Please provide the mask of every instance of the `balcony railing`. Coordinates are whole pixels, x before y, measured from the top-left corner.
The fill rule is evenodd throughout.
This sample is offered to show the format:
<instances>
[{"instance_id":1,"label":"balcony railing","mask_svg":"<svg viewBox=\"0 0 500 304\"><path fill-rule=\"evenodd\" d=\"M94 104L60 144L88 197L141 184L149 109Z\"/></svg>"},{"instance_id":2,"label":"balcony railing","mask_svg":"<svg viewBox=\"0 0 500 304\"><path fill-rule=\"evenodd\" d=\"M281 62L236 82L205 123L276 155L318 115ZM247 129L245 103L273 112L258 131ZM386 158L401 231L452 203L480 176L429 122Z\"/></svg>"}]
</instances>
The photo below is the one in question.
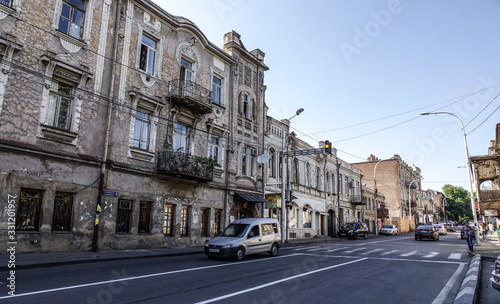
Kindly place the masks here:
<instances>
[{"instance_id":1,"label":"balcony railing","mask_svg":"<svg viewBox=\"0 0 500 304\"><path fill-rule=\"evenodd\" d=\"M158 158L157 169L158 173L202 181L211 181L213 177L214 162L210 158L195 156L181 152L167 151L158 152Z\"/></svg>"},{"instance_id":2,"label":"balcony railing","mask_svg":"<svg viewBox=\"0 0 500 304\"><path fill-rule=\"evenodd\" d=\"M173 80L168 83L168 91L167 95L171 101L182 106L184 106L196 112L204 114L211 112L211 102L212 92L204 87L195 83L195 82L187 80Z\"/></svg>"},{"instance_id":3,"label":"balcony railing","mask_svg":"<svg viewBox=\"0 0 500 304\"><path fill-rule=\"evenodd\" d=\"M354 205L366 205L366 201L363 201L362 196L360 195L351 195L349 198L349 202Z\"/></svg>"}]
</instances>

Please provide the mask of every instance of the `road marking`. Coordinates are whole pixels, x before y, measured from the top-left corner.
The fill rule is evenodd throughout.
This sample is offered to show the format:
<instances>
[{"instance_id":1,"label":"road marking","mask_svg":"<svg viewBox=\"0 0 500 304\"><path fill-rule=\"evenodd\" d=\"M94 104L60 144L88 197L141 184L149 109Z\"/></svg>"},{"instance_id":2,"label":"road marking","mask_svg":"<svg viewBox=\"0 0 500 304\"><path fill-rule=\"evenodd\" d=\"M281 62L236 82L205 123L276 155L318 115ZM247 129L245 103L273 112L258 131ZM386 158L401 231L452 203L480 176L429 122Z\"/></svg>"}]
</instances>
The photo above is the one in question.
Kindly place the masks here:
<instances>
[{"instance_id":1,"label":"road marking","mask_svg":"<svg viewBox=\"0 0 500 304\"><path fill-rule=\"evenodd\" d=\"M402 251L400 250L394 250L380 254L383 255L387 255L396 253Z\"/></svg>"},{"instance_id":2,"label":"road marking","mask_svg":"<svg viewBox=\"0 0 500 304\"><path fill-rule=\"evenodd\" d=\"M364 255L365 255L376 252L384 250L382 249L373 249L373 250L362 253Z\"/></svg>"},{"instance_id":3,"label":"road marking","mask_svg":"<svg viewBox=\"0 0 500 304\"><path fill-rule=\"evenodd\" d=\"M305 273L293 276L283 279L275 281L254 287L225 295L215 298L210 299L203 301L195 303L200 304L210 303L229 298L245 293L268 287L274 285L305 276L315 273L339 267L358 262L365 260L367 258L363 258L348 262L327 267L315 270Z\"/></svg>"},{"instance_id":4,"label":"road marking","mask_svg":"<svg viewBox=\"0 0 500 304\"><path fill-rule=\"evenodd\" d=\"M401 256L405 257L417 254L417 251L413 251L405 254L401 254Z\"/></svg>"},{"instance_id":5,"label":"road marking","mask_svg":"<svg viewBox=\"0 0 500 304\"><path fill-rule=\"evenodd\" d=\"M255 260L251 261L243 261L235 263L230 263L222 264L200 267L185 269L171 271L144 275L104 281L102 281L84 284L56 288L25 293L21 294L17 294L14 296L9 295L7 296L0 296L0 300L41 294L74 289L93 286L108 284L118 282L135 280L154 277L174 274L216 268L257 262L263 260ZM292 257L299 256L302 254L294 254L296 253L288 255L269 258L265 260L274 259Z\"/></svg>"},{"instance_id":6,"label":"road marking","mask_svg":"<svg viewBox=\"0 0 500 304\"><path fill-rule=\"evenodd\" d=\"M333 249L327 250L325 251L327 252L332 252L345 249L350 248L348 247L342 247L340 248Z\"/></svg>"},{"instance_id":7,"label":"road marking","mask_svg":"<svg viewBox=\"0 0 500 304\"><path fill-rule=\"evenodd\" d=\"M347 251L344 252L346 253L351 253L362 250L367 249L364 247L360 248Z\"/></svg>"},{"instance_id":8,"label":"road marking","mask_svg":"<svg viewBox=\"0 0 500 304\"><path fill-rule=\"evenodd\" d=\"M446 298L458 279L459 274L460 274L465 266L465 264L461 263L453 275L439 294L436 298L432 303L433 304L439 304L443 303L447 299Z\"/></svg>"},{"instance_id":9,"label":"road marking","mask_svg":"<svg viewBox=\"0 0 500 304\"><path fill-rule=\"evenodd\" d=\"M461 259L462 255L461 253L453 253L447 258L450 259Z\"/></svg>"},{"instance_id":10,"label":"road marking","mask_svg":"<svg viewBox=\"0 0 500 304\"><path fill-rule=\"evenodd\" d=\"M425 258L431 258L436 256L440 253L438 252L430 252L429 254L422 256Z\"/></svg>"},{"instance_id":11,"label":"road marking","mask_svg":"<svg viewBox=\"0 0 500 304\"><path fill-rule=\"evenodd\" d=\"M317 247L312 247L312 249L307 250L308 252L317 251L323 248L319 246L315 246Z\"/></svg>"}]
</instances>

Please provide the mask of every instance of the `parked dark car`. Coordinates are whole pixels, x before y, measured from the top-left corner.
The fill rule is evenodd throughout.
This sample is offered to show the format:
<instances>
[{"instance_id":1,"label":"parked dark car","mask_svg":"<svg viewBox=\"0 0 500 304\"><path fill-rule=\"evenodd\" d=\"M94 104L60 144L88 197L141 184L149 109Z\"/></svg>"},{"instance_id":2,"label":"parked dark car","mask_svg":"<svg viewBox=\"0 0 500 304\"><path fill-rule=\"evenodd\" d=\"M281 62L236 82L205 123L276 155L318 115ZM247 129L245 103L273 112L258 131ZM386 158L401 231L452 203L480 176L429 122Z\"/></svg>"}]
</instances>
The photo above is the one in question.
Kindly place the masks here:
<instances>
[{"instance_id":1,"label":"parked dark car","mask_svg":"<svg viewBox=\"0 0 500 304\"><path fill-rule=\"evenodd\" d=\"M437 230L432 226L434 225L420 225L422 226L418 226L415 230L415 240L430 239L434 240L435 241L439 241L439 234Z\"/></svg>"},{"instance_id":2,"label":"parked dark car","mask_svg":"<svg viewBox=\"0 0 500 304\"><path fill-rule=\"evenodd\" d=\"M361 236L365 239L369 238L368 237L368 227L365 223L361 222L349 222L351 223L347 223L342 226L337 234L339 238L340 237L345 236L354 239L360 236Z\"/></svg>"}]
</instances>

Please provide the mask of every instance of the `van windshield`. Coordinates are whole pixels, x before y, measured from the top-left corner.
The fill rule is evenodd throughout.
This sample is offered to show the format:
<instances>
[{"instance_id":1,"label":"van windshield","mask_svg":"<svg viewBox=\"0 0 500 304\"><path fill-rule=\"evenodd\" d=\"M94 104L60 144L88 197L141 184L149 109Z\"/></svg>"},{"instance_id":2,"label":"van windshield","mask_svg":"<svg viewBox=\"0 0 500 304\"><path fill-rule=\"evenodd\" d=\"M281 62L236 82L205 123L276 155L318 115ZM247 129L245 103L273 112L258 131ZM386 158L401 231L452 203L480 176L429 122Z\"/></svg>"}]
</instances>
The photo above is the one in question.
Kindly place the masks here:
<instances>
[{"instance_id":1,"label":"van windshield","mask_svg":"<svg viewBox=\"0 0 500 304\"><path fill-rule=\"evenodd\" d=\"M247 224L230 224L220 235L220 236L231 237L242 237L244 234L246 230L249 225Z\"/></svg>"}]
</instances>

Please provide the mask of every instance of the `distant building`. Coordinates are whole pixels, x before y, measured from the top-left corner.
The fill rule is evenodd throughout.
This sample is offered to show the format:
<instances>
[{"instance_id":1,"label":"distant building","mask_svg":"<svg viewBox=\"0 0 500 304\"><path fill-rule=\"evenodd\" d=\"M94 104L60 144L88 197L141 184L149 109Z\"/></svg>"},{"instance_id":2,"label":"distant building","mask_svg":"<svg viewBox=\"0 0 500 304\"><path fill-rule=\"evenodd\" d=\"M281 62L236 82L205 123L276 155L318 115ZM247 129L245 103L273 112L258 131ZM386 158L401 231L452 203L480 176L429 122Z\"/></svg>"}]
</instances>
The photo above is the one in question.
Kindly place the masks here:
<instances>
[{"instance_id":1,"label":"distant building","mask_svg":"<svg viewBox=\"0 0 500 304\"><path fill-rule=\"evenodd\" d=\"M384 193L386 206L389 212L389 219L395 224L402 225L399 230L403 232L410 229L408 220L411 218L411 227L414 228L417 219L421 217L421 209L416 208L421 189L421 172L418 167L412 166L403 161L399 155L395 155L389 159L381 160L371 155L366 162L352 163L353 166L360 169L364 178L363 181L369 188L375 189ZM374 184L376 181L376 188Z\"/></svg>"}]
</instances>

